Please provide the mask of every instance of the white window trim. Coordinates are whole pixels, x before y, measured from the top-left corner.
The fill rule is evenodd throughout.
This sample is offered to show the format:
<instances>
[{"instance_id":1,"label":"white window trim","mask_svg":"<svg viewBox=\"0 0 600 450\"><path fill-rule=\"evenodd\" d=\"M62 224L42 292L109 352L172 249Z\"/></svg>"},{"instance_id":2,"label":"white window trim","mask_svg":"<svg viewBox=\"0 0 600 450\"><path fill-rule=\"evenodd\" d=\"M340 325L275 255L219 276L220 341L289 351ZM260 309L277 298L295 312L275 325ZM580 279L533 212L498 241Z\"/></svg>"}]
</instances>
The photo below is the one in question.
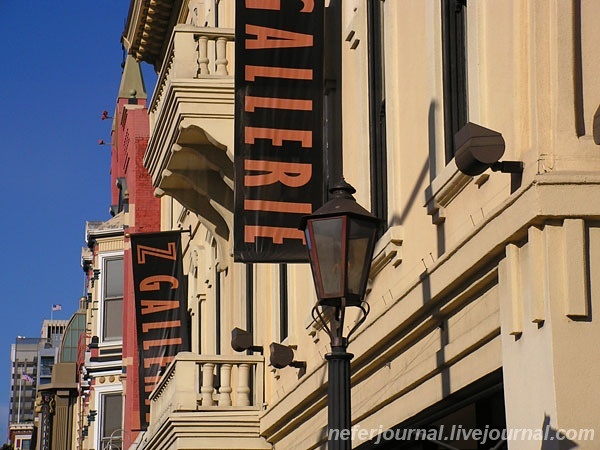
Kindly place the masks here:
<instances>
[{"instance_id":1,"label":"white window trim","mask_svg":"<svg viewBox=\"0 0 600 450\"><path fill-rule=\"evenodd\" d=\"M103 418L103 411L101 411L102 405L102 396L105 395L115 394L119 394L123 395L123 387L121 383L115 383L113 384L109 384L105 386L101 385L95 385L94 388L95 395L94 398L94 402L95 406L98 411L96 418L94 429L94 434L93 441L95 444L97 449L102 449L102 444L100 441L100 431L101 425ZM121 417L124 417L123 413Z\"/></svg>"},{"instance_id":2,"label":"white window trim","mask_svg":"<svg viewBox=\"0 0 600 450\"><path fill-rule=\"evenodd\" d=\"M104 292L105 260L114 259L117 257L124 259L124 251L118 251L116 252L110 252L99 254L99 261L100 273L97 281L98 283L98 300L99 298L98 306L99 318L98 323L99 347L105 347L118 345L122 345L123 339L114 339L104 340L104 320L105 316L104 305ZM123 303L124 301L124 292L123 294Z\"/></svg>"}]
</instances>

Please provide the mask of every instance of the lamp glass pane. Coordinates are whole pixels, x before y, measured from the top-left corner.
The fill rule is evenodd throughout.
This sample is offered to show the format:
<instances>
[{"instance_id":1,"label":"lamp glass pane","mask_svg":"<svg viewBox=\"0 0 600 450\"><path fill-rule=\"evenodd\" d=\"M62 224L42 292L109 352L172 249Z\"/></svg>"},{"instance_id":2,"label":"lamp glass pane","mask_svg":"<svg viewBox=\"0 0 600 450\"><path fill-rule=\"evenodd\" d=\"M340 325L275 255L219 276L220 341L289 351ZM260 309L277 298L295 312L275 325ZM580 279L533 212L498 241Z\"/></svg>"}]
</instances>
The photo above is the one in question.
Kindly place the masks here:
<instances>
[{"instance_id":1,"label":"lamp glass pane","mask_svg":"<svg viewBox=\"0 0 600 450\"><path fill-rule=\"evenodd\" d=\"M312 221L313 235L313 244L318 261L318 267L314 267L318 272L318 277L322 285L322 293L324 297L340 296L343 291L341 270L343 269L342 252L342 244L343 218L339 217L317 220Z\"/></svg>"},{"instance_id":2,"label":"lamp glass pane","mask_svg":"<svg viewBox=\"0 0 600 450\"><path fill-rule=\"evenodd\" d=\"M351 219L350 222L348 242L348 273L347 290L348 294L355 295L362 299L366 285L367 278L369 271L373 249L376 226L372 222L356 219Z\"/></svg>"}]
</instances>

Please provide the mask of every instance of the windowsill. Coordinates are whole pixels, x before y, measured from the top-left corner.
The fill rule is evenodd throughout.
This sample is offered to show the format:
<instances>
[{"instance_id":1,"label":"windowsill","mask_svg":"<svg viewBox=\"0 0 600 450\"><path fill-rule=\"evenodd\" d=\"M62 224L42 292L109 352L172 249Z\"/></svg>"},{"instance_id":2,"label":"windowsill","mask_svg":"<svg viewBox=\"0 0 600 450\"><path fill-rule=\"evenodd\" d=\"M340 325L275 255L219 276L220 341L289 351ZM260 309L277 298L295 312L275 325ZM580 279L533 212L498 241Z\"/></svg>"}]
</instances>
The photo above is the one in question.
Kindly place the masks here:
<instances>
[{"instance_id":1,"label":"windowsill","mask_svg":"<svg viewBox=\"0 0 600 450\"><path fill-rule=\"evenodd\" d=\"M453 158L444 169L438 175L425 190L425 205L427 208L427 213L432 216L432 221L435 225L445 222L445 209L452 201L471 181L472 177L464 174L459 171Z\"/></svg>"},{"instance_id":2,"label":"windowsill","mask_svg":"<svg viewBox=\"0 0 600 450\"><path fill-rule=\"evenodd\" d=\"M102 341L98 343L98 348L102 350L111 349L122 349L123 340L121 339L117 339L113 340L108 340Z\"/></svg>"}]
</instances>

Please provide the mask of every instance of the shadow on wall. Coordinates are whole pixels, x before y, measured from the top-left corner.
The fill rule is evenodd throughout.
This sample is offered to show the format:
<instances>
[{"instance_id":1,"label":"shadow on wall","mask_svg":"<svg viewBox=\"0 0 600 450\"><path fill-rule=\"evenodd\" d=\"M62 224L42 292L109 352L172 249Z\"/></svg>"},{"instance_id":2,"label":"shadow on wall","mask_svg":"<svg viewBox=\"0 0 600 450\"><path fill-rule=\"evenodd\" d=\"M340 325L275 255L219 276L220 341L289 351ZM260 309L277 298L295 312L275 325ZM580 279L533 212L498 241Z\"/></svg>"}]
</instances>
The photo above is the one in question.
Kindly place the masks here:
<instances>
[{"instance_id":1,"label":"shadow on wall","mask_svg":"<svg viewBox=\"0 0 600 450\"><path fill-rule=\"evenodd\" d=\"M558 430L550 426L550 416L545 415L541 429L544 435L540 450L567 450L580 448L577 443L567 438L567 437L562 430Z\"/></svg>"}]
</instances>

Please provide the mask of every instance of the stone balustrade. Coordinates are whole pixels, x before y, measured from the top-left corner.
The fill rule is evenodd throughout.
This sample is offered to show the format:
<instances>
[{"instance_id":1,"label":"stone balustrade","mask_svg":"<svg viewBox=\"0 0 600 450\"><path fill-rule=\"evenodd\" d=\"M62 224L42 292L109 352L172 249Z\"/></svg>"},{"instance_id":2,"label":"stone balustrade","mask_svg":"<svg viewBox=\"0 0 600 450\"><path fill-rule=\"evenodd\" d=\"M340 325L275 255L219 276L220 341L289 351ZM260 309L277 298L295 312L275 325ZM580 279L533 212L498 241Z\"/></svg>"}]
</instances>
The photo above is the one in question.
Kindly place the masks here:
<instances>
[{"instance_id":1,"label":"stone balustrade","mask_svg":"<svg viewBox=\"0 0 600 450\"><path fill-rule=\"evenodd\" d=\"M157 83L149 110L151 116L159 111L168 85L174 81L195 80L218 80L228 79L233 83L234 29L222 28L198 27L191 25L181 24L175 26L163 62L158 78Z\"/></svg>"},{"instance_id":2,"label":"stone balustrade","mask_svg":"<svg viewBox=\"0 0 600 450\"><path fill-rule=\"evenodd\" d=\"M200 356L191 352L182 352L177 355L174 360L167 368L161 379L150 396L150 422L152 427L158 426L167 419L170 413L202 411L222 412L262 410L264 400L264 357L251 355L229 355Z\"/></svg>"}]
</instances>

